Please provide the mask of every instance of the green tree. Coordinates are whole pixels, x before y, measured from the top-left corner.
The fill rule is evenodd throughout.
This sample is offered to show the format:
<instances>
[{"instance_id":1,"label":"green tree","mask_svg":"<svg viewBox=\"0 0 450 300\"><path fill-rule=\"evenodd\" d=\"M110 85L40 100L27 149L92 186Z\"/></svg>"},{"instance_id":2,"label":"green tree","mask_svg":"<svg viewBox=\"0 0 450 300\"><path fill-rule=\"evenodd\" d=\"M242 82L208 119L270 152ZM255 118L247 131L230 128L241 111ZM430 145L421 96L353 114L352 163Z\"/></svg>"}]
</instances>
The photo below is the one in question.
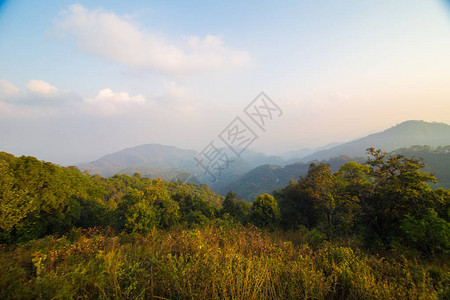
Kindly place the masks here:
<instances>
[{"instance_id":1,"label":"green tree","mask_svg":"<svg viewBox=\"0 0 450 300\"><path fill-rule=\"evenodd\" d=\"M119 206L118 212L121 217L122 224L128 231L144 233L149 231L155 226L166 228L176 224L179 220L179 205L173 200L172 200L161 178L153 181L141 190L131 189L123 199Z\"/></svg>"},{"instance_id":2,"label":"green tree","mask_svg":"<svg viewBox=\"0 0 450 300\"><path fill-rule=\"evenodd\" d=\"M142 191L131 189L128 194L123 197L123 200L120 204L118 209L122 221L122 225L127 231L132 232L145 233L149 232L152 228L158 226L160 222L160 216L155 206L151 202L144 198L144 194Z\"/></svg>"},{"instance_id":3,"label":"green tree","mask_svg":"<svg viewBox=\"0 0 450 300\"><path fill-rule=\"evenodd\" d=\"M226 196L222 204L221 214L224 216L227 214L232 217L235 221L239 221L245 223L250 212L250 207L249 203L243 200L239 200L237 194L232 191L229 191Z\"/></svg>"},{"instance_id":4,"label":"green tree","mask_svg":"<svg viewBox=\"0 0 450 300\"><path fill-rule=\"evenodd\" d=\"M310 202L313 206L316 225L325 225L329 227L334 223L334 218L336 206L336 181L332 171L328 164L321 164L317 165L311 164L307 174L302 183Z\"/></svg>"},{"instance_id":5,"label":"green tree","mask_svg":"<svg viewBox=\"0 0 450 300\"><path fill-rule=\"evenodd\" d=\"M144 197L145 201L148 201L151 205L156 207L159 213L160 217L160 227L169 227L175 224L179 221L179 207L177 203L171 199L169 192L168 192L164 183L161 179L156 179L158 180L153 180L152 184L148 185L143 189Z\"/></svg>"},{"instance_id":6,"label":"green tree","mask_svg":"<svg viewBox=\"0 0 450 300\"><path fill-rule=\"evenodd\" d=\"M274 197L278 200L281 217L280 222L281 226L286 229L297 229L301 225L309 228L312 227L313 219L312 205L310 205L309 200L305 192L300 185L299 180L291 179L287 186L280 190L274 191Z\"/></svg>"},{"instance_id":7,"label":"green tree","mask_svg":"<svg viewBox=\"0 0 450 300\"><path fill-rule=\"evenodd\" d=\"M257 226L273 228L277 226L280 218L280 213L277 202L274 197L268 194L263 194L258 196L252 204L251 208L250 219L253 224Z\"/></svg>"},{"instance_id":8,"label":"green tree","mask_svg":"<svg viewBox=\"0 0 450 300\"><path fill-rule=\"evenodd\" d=\"M372 187L372 179L370 175L371 168L367 165L362 165L356 162L347 162L334 174L336 182L335 201L334 217L333 232L340 234L344 233L347 234L353 232L357 221L362 211L363 207L367 206L365 200Z\"/></svg>"},{"instance_id":9,"label":"green tree","mask_svg":"<svg viewBox=\"0 0 450 300\"><path fill-rule=\"evenodd\" d=\"M321 164L317 165L312 163L309 168L307 174L296 181L293 179L287 187L274 193L280 203L280 208L282 215L282 224L286 227L297 228L300 224L310 228L318 226L325 227L329 227L333 225L336 206L336 193L337 189L336 182L333 172L328 164Z\"/></svg>"},{"instance_id":10,"label":"green tree","mask_svg":"<svg viewBox=\"0 0 450 300\"><path fill-rule=\"evenodd\" d=\"M0 157L0 228L2 239L23 240L39 238L47 234L58 233L63 233L73 227L80 215L80 205L77 199L89 197L88 188L91 184L90 179L75 168L63 168L47 162L40 161L33 157L21 157L5 156L3 153Z\"/></svg>"},{"instance_id":11,"label":"green tree","mask_svg":"<svg viewBox=\"0 0 450 300\"><path fill-rule=\"evenodd\" d=\"M413 247L418 249L428 255L439 254L448 254L450 251L450 223L438 217L438 215L434 210L429 210L422 218L418 219L411 216L405 216L401 223L400 227L405 237L406 243Z\"/></svg>"},{"instance_id":12,"label":"green tree","mask_svg":"<svg viewBox=\"0 0 450 300\"><path fill-rule=\"evenodd\" d=\"M400 234L399 230L399 226L405 215L420 218L436 206L435 198L428 182L436 182L436 178L427 172L420 170L425 166L420 159L408 158L402 155L394 154L390 154L369 147L368 152L373 156L366 161L371 168L371 175L373 179L372 189L368 195L366 200L367 206L364 211L364 218L362 218L362 222L369 226L372 231L386 241L394 239Z\"/></svg>"},{"instance_id":13,"label":"green tree","mask_svg":"<svg viewBox=\"0 0 450 300\"><path fill-rule=\"evenodd\" d=\"M448 190L441 188L439 188L433 191L433 199L434 207L433 209L437 212L439 217L447 221L448 222L450 222L450 190Z\"/></svg>"},{"instance_id":14,"label":"green tree","mask_svg":"<svg viewBox=\"0 0 450 300\"><path fill-rule=\"evenodd\" d=\"M189 193L185 191L181 191L176 193L171 196L174 201L176 201L179 207L180 215L181 220L190 224L195 223L200 224L204 224L210 219L214 218L216 214L216 208L212 207L209 202L204 200L193 194Z\"/></svg>"}]
</instances>

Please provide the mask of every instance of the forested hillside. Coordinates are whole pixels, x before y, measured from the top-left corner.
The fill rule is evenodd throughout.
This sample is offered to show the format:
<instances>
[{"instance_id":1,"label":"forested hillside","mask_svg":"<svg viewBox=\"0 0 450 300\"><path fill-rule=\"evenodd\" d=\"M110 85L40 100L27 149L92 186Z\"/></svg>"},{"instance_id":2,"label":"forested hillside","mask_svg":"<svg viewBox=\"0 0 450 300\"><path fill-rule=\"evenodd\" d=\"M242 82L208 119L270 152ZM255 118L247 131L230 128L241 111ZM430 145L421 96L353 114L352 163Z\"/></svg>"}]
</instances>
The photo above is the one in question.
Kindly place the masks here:
<instances>
[{"instance_id":1,"label":"forested hillside","mask_svg":"<svg viewBox=\"0 0 450 300\"><path fill-rule=\"evenodd\" d=\"M173 176L178 170L193 170L195 163L193 159L197 152L191 150L181 149L176 147L157 144L149 144L125 149L105 156L95 161L88 163L77 165L82 171L86 170L93 174L98 174L107 177L122 173L133 175L128 172L140 171L144 175L158 175L162 177L168 173L169 178Z\"/></svg>"},{"instance_id":2,"label":"forested hillside","mask_svg":"<svg viewBox=\"0 0 450 300\"><path fill-rule=\"evenodd\" d=\"M291 179L298 179L298 177L306 174L308 170L309 164L301 162L297 162L283 167L275 165L264 165L256 168L237 178L230 182L218 182L215 186L215 190L219 193L224 195L227 191L231 190L237 193L239 197L248 201L254 201L255 197L261 194L266 193L272 194L275 190L280 189L288 184ZM351 161L364 162L364 158L353 158L346 156L341 156L332 159L321 161L315 161L314 163L320 163L329 164L332 169L335 170L339 169L344 163Z\"/></svg>"},{"instance_id":3,"label":"forested hillside","mask_svg":"<svg viewBox=\"0 0 450 300\"><path fill-rule=\"evenodd\" d=\"M312 161L308 163L299 162L294 164L287 165L283 167L275 165L263 165L252 170L230 182L216 183L215 190L219 193L224 195L227 191L232 190L238 194L240 198L250 201L254 201L255 197L263 193L267 193L272 194L272 192L287 185L291 179L295 179L306 174L310 163L321 164L329 164L332 170L338 170L341 166L347 162L354 161L360 163L365 162L366 158L362 157L351 157L342 155L342 156L320 161ZM395 154L401 154L411 158L422 160L425 164L424 170L433 174L437 179L436 183L431 184L431 188L450 188L450 146L445 146L433 147L426 145L421 146L418 145L406 148L400 148L391 152Z\"/></svg>"},{"instance_id":4,"label":"forested hillside","mask_svg":"<svg viewBox=\"0 0 450 300\"><path fill-rule=\"evenodd\" d=\"M199 155L196 151L158 144L146 144L122 150L105 156L95 161L77 165L80 170L87 171L92 174L98 174L102 176L109 177L118 174L126 174L131 175L137 172L146 177L157 178L162 178L169 180L181 173L188 172L194 175L192 179L207 181L202 175L202 169L197 167L194 157ZM227 180L239 176L252 169L263 164L273 163L282 164L284 160L280 157L274 156L267 156L261 153L248 149L239 157L233 157L233 161L227 169L226 174L223 174L222 180Z\"/></svg>"},{"instance_id":5,"label":"forested hillside","mask_svg":"<svg viewBox=\"0 0 450 300\"><path fill-rule=\"evenodd\" d=\"M254 299L266 298L359 299L404 299L417 298L448 299L450 295L450 190L432 189L429 184L437 179L423 170L424 166L419 160L398 154L390 154L371 148L366 163L347 162L333 170L330 164L319 163L306 166L306 173L271 195L261 194L251 203L240 199L232 190L223 198L204 186L146 178L139 175L117 175L109 178L81 173L76 167L61 167L29 157L16 157L0 152L0 298L119 298L123 299L172 298L225 298Z\"/></svg>"},{"instance_id":6,"label":"forested hillside","mask_svg":"<svg viewBox=\"0 0 450 300\"><path fill-rule=\"evenodd\" d=\"M415 146L407 148L402 148L393 152L396 153L403 154L403 155L414 158L422 158L425 164L425 168L424 169L432 173L438 180L437 187L443 187L450 190L450 145L444 146L434 147L434 148L428 145L422 146Z\"/></svg>"},{"instance_id":7,"label":"forested hillside","mask_svg":"<svg viewBox=\"0 0 450 300\"><path fill-rule=\"evenodd\" d=\"M44 237L49 234L63 234L75 227L87 228L99 226L120 229L129 227L131 220L146 228L154 226L165 227L175 223L199 221L215 217L220 206L222 197L211 191L207 185L198 186L181 182L166 182L143 177L138 174L132 175L116 175L110 178L84 174L74 167L60 167L48 162L43 162L31 157L18 157L2 152L0 156L0 197L1 201L0 218L0 238L3 242L22 241ZM191 210L198 208L192 216Z\"/></svg>"},{"instance_id":8,"label":"forested hillside","mask_svg":"<svg viewBox=\"0 0 450 300\"><path fill-rule=\"evenodd\" d=\"M353 160L361 163L367 158L366 149L374 145L384 150L395 151L400 148L404 149L416 145L429 145L443 148L450 143L450 126L442 123L431 123L420 121L406 121L381 132L376 133L357 140L335 146L330 145L309 155L298 158L293 157L307 153L303 151L294 151L283 156L269 156L247 148L239 157L233 157L227 169L222 172L218 180L212 182L203 169L197 166L194 157L199 154L195 151L157 144L149 144L125 149L121 151L107 155L93 162L77 165L81 170L107 177L122 174L132 175L137 172L144 177L155 178L160 178L166 181L173 181L180 180L198 185L202 183L209 184L211 189L224 196L231 189L242 198L252 202L257 196L263 193L270 193L287 185L290 179L295 179L306 173L309 163L329 163L334 171L346 162ZM427 170L433 173L438 179L437 187L450 187L450 175L446 163L448 154L425 151L411 150L416 153L409 154L423 157L427 165ZM440 164L442 158L445 164Z\"/></svg>"}]
</instances>

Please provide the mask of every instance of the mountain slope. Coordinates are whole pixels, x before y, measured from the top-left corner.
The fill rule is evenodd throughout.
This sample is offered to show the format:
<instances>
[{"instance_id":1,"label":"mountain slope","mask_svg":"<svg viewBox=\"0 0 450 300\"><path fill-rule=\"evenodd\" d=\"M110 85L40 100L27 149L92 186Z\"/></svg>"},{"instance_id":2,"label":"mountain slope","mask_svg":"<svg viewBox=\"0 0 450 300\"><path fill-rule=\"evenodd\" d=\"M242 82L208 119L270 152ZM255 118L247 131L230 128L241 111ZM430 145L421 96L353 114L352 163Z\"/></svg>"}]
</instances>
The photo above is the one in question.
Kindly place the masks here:
<instances>
[{"instance_id":1,"label":"mountain slope","mask_svg":"<svg viewBox=\"0 0 450 300\"><path fill-rule=\"evenodd\" d=\"M121 151L107 155L95 161L89 163L81 164L77 166L81 170L86 170L93 174L97 174L107 177L117 174L127 174L131 175L137 172L144 176L153 178L160 177L168 181L181 173L188 172L192 174L196 174L198 179L214 186L214 183L210 183L207 178L204 178L204 170L198 167L194 157L199 155L196 151L183 149L172 146L168 146L157 144L147 144L125 149ZM281 164L283 159L276 156L270 156L248 149L243 153L242 157L235 157L229 158L233 161L230 165L223 173L221 179L223 181L231 180L262 164L273 163ZM189 182L194 183L194 181Z\"/></svg>"},{"instance_id":2,"label":"mountain slope","mask_svg":"<svg viewBox=\"0 0 450 300\"><path fill-rule=\"evenodd\" d=\"M443 123L432 123L421 121L406 121L381 132L369 135L363 138L339 145L330 149L319 151L304 157L301 160L306 162L314 160L319 160L346 155L353 157L366 156L366 149L370 147L378 148L388 152L396 149L418 145L429 145L433 147L448 145L450 144L450 126Z\"/></svg>"},{"instance_id":3,"label":"mountain slope","mask_svg":"<svg viewBox=\"0 0 450 300\"><path fill-rule=\"evenodd\" d=\"M118 173L123 173L127 170L131 169L135 172L139 172L140 167L144 170L150 168L152 172L157 173L159 169L167 172L170 170L192 170L195 166L195 162L192 158L198 153L195 151L182 149L172 146L168 146L157 144L148 144L125 149L121 151L107 155L93 162L79 165L80 170L87 170L91 173L96 173L103 176L111 176Z\"/></svg>"},{"instance_id":4,"label":"mountain slope","mask_svg":"<svg viewBox=\"0 0 450 300\"><path fill-rule=\"evenodd\" d=\"M270 193L287 185L290 179L295 179L306 174L310 163L298 162L300 163L291 164L284 167L271 165L264 165L254 169L243 175L237 179L216 189L217 192L224 195L231 190L237 193L239 197L248 201L253 201L255 197L263 193ZM442 187L448 189L450 188L450 145L433 148L427 145L425 146L415 146L407 148L402 148L392 151L392 153L401 154L409 157L418 159L422 158L425 165L424 171L431 172L437 179L437 184L431 184L432 188ZM328 163L333 170L337 170L340 166L349 161L355 161L359 163L365 163L366 159L362 157L351 158L348 156L341 156L332 159L313 162L317 163Z\"/></svg>"},{"instance_id":5,"label":"mountain slope","mask_svg":"<svg viewBox=\"0 0 450 300\"><path fill-rule=\"evenodd\" d=\"M342 156L347 156L344 162L353 157L365 157L367 147L381 148L384 152L416 145L429 145L433 147L450 145L450 126L442 123L429 123L421 121L407 121L381 132L370 135L360 139L319 151L300 159L290 160L277 156L270 156L248 149L243 154L240 158L232 158L233 162L222 174L218 181L212 182L206 178L203 170L197 167L193 157L198 155L197 151L181 149L176 147L157 144L149 144L125 149L121 151L107 155L94 162L79 165L79 169L106 176L110 176L120 173L132 175L137 172L144 176L153 178L160 177L166 180L172 180L180 179L180 174L184 174L182 178L192 178L189 182L197 184L200 182L209 184L211 188L223 195L230 190L237 192L242 198L253 200L254 196L266 192L270 193L274 190L285 186L291 178L295 178L306 173L307 164L295 164L300 160L306 162L318 160L328 160L332 163L335 156L342 163Z\"/></svg>"},{"instance_id":6,"label":"mountain slope","mask_svg":"<svg viewBox=\"0 0 450 300\"><path fill-rule=\"evenodd\" d=\"M429 146L416 146L408 148L402 148L393 152L404 155L408 157L417 158L422 158L425 165L424 170L432 173L437 179L437 185L432 184L431 187L442 187L450 190L450 145L445 146L440 146L434 149Z\"/></svg>"},{"instance_id":7,"label":"mountain slope","mask_svg":"<svg viewBox=\"0 0 450 300\"><path fill-rule=\"evenodd\" d=\"M299 161L298 163L287 165L284 167L273 165L262 165L252 170L229 183L225 183L221 186L217 186L215 190L218 193L224 195L231 190L238 194L239 198L249 201L253 201L257 195L265 193L271 194L275 190L281 189L287 185L291 179L297 179L307 173L309 166L310 165ZM356 161L361 163L366 160L362 158L351 158L347 156L341 156L339 157L324 161L317 161L314 163L328 163L332 169L337 170L340 166L349 161Z\"/></svg>"}]
</instances>

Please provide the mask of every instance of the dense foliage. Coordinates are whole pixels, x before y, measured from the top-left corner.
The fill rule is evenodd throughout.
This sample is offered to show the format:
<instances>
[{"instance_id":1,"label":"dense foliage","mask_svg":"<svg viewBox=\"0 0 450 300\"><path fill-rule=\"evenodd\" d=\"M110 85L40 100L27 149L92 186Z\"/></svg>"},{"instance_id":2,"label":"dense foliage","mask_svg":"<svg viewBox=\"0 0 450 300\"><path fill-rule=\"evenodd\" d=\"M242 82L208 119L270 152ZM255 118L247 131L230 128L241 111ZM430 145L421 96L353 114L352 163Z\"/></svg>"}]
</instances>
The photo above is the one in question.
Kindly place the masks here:
<instances>
[{"instance_id":1,"label":"dense foliage","mask_svg":"<svg viewBox=\"0 0 450 300\"><path fill-rule=\"evenodd\" d=\"M309 164L302 162L296 162L300 160L310 161L309 157L300 159L293 160L294 163L283 166L267 164L261 165L230 181L224 180L220 180L214 186L214 190L220 194L224 195L231 190L238 194L240 198L248 201L252 201L259 195L281 189L289 184L290 179L306 175L308 171ZM424 146L414 146L407 148L401 148L393 152L393 154L400 154L410 158L422 158L426 165L424 170L432 173L439 181L435 184L431 184L432 188L441 188L450 189L450 146L440 146L435 148L426 145ZM366 158L361 154L356 154L362 157L351 157L347 155L340 155L338 151L335 157L313 162L317 165L322 163L330 165L331 169L335 171L348 162L357 162L361 164L365 164ZM394 138L393 142L398 142Z\"/></svg>"},{"instance_id":2,"label":"dense foliage","mask_svg":"<svg viewBox=\"0 0 450 300\"><path fill-rule=\"evenodd\" d=\"M184 221L191 223L197 220L211 219L217 215L222 198L211 191L207 185L198 186L181 182L165 182L139 176L117 175L110 178L104 178L97 175L92 176L82 173L75 167L63 168L47 162L43 162L31 157L17 157L4 153L0 153L0 241L9 243L41 238L50 234L63 234L75 227L88 228L98 226L143 233L148 231L154 226L165 228ZM193 213L192 204L196 208Z\"/></svg>"},{"instance_id":3,"label":"dense foliage","mask_svg":"<svg viewBox=\"0 0 450 300\"><path fill-rule=\"evenodd\" d=\"M0 298L197 298L249 299L272 298L337 298L365 299L450 298L450 273L448 264L450 252L450 190L432 189L429 184L437 179L422 170L424 165L420 160L397 154L389 154L369 148L370 157L365 164L347 162L335 172L327 163L311 164L306 174L271 195L262 193L250 204L231 191L224 198L213 193L207 186L164 181L140 176L118 175L108 178L86 174L73 167L61 167L29 157L17 157L0 152L0 279Z\"/></svg>"},{"instance_id":4,"label":"dense foliage","mask_svg":"<svg viewBox=\"0 0 450 300\"><path fill-rule=\"evenodd\" d=\"M230 181L225 180L221 180L214 186L214 190L223 195L224 195L231 190L238 194L240 198L248 201L252 201L258 196L265 193L271 193L275 190L281 189L287 185L292 178L297 178L301 175L305 175L308 171L309 165L303 162L297 162L283 167L280 166L268 164L260 166ZM364 162L364 158L350 158L352 157L342 155L341 156L318 162L316 164L320 163L329 164L332 169L336 170L344 164L351 161Z\"/></svg>"},{"instance_id":5,"label":"dense foliage","mask_svg":"<svg viewBox=\"0 0 450 300\"><path fill-rule=\"evenodd\" d=\"M439 146L434 148L428 145L418 146L418 145L407 148L401 148L395 151L395 153L404 155L411 158L418 157L422 157L426 165L424 169L432 173L438 178L437 187L442 187L450 190L450 145L444 146Z\"/></svg>"},{"instance_id":6,"label":"dense foliage","mask_svg":"<svg viewBox=\"0 0 450 300\"><path fill-rule=\"evenodd\" d=\"M432 190L428 183L437 181L432 175L421 170L425 165L419 160L396 154L388 154L372 148L368 150L372 156L365 165L352 162L347 163L334 173L327 164L311 164L307 175L297 180L292 180L288 186L275 193L282 213L281 220L283 227L293 229L302 226L319 229L330 236L347 236L357 234L369 245L381 248L390 248L410 244L422 245L418 248L429 254L437 252L449 254L450 191L442 189ZM433 231L434 238L428 232Z\"/></svg>"}]
</instances>

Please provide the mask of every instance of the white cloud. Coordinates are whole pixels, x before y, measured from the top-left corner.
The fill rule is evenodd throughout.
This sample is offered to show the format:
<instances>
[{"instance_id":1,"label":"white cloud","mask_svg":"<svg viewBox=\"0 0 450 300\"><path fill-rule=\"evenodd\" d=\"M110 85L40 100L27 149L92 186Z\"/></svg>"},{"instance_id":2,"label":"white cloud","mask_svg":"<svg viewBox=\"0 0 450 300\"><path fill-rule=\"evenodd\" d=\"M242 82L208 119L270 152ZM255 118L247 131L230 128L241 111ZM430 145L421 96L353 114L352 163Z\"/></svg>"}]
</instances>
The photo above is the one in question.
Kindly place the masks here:
<instances>
[{"instance_id":1,"label":"white cloud","mask_svg":"<svg viewBox=\"0 0 450 300\"><path fill-rule=\"evenodd\" d=\"M83 104L84 104L83 110L87 112L92 114L105 115L116 115L122 113L126 109L132 107L136 105L141 105L145 104L145 97L141 94L134 96L130 96L127 92L114 93L111 89L107 88L107 89L100 90L95 98L84 98Z\"/></svg>"},{"instance_id":2,"label":"white cloud","mask_svg":"<svg viewBox=\"0 0 450 300\"><path fill-rule=\"evenodd\" d=\"M193 104L199 99L196 95L186 87L178 85L173 81L167 81L163 83L161 93L151 96L148 102L143 94L131 95L126 92L115 92L111 89L107 88L100 90L95 97L83 97L75 92L65 91L61 91L47 82L40 80L30 80L26 85L27 94L19 92L21 90L6 80L0 80L0 117L36 117L52 115L74 115L119 116L135 116L138 112L142 113L163 114L167 112L171 113L175 110L180 111L184 113L193 111Z\"/></svg>"},{"instance_id":3,"label":"white cloud","mask_svg":"<svg viewBox=\"0 0 450 300\"><path fill-rule=\"evenodd\" d=\"M244 51L237 51L224 46L220 36L208 35L204 38L194 36L186 38L182 41L172 41L142 29L129 21L115 14L101 9L89 10L80 5L72 5L63 20L57 24L57 28L64 34L75 38L80 49L132 67L136 67L170 73L231 69L245 66L250 62L250 55Z\"/></svg>"},{"instance_id":4,"label":"white cloud","mask_svg":"<svg viewBox=\"0 0 450 300\"><path fill-rule=\"evenodd\" d=\"M136 96L132 97L130 97L128 93L124 92L117 93L113 93L111 89L107 88L100 91L99 92L96 98L89 100L93 100L95 102L104 102L125 103L133 103L131 102L139 103L143 103L145 102L145 98L140 94Z\"/></svg>"},{"instance_id":5,"label":"white cloud","mask_svg":"<svg viewBox=\"0 0 450 300\"><path fill-rule=\"evenodd\" d=\"M6 80L0 80L0 99L6 99L18 95L20 91L15 85Z\"/></svg>"},{"instance_id":6,"label":"white cloud","mask_svg":"<svg viewBox=\"0 0 450 300\"><path fill-rule=\"evenodd\" d=\"M178 112L183 114L192 113L196 109L198 109L204 104L194 92L186 87L178 85L175 81L168 82L163 82L163 92L153 98L160 104L159 107L161 109L167 109L174 110Z\"/></svg>"},{"instance_id":7,"label":"white cloud","mask_svg":"<svg viewBox=\"0 0 450 300\"><path fill-rule=\"evenodd\" d=\"M0 118L10 119L19 118L35 118L46 117L54 115L68 115L73 114L75 108L82 99L81 97L74 93L68 92L62 92L47 82L40 80L31 80L24 86L29 93L23 93L23 88L18 88L6 80L0 80L0 100L4 100L0 102Z\"/></svg>"},{"instance_id":8,"label":"white cloud","mask_svg":"<svg viewBox=\"0 0 450 300\"><path fill-rule=\"evenodd\" d=\"M40 96L48 96L55 95L58 91L58 89L47 82L40 80L30 80L27 84L26 86L27 90L28 90L33 93Z\"/></svg>"},{"instance_id":9,"label":"white cloud","mask_svg":"<svg viewBox=\"0 0 450 300\"><path fill-rule=\"evenodd\" d=\"M176 82L172 81L168 82L164 82L163 85L163 92L160 96L160 98L162 98L166 101L179 104L180 103L189 103L193 102L196 98L196 96L193 91L184 86L179 86Z\"/></svg>"},{"instance_id":10,"label":"white cloud","mask_svg":"<svg viewBox=\"0 0 450 300\"><path fill-rule=\"evenodd\" d=\"M116 93L108 88L99 91L97 95L93 98L83 97L76 93L72 92L64 92L59 90L47 82L40 80L31 80L26 84L26 88L29 92L28 94L20 93L20 90L6 80L0 80L0 100L5 100L0 102L0 118L31 118L55 115L64 116L81 116L86 114L110 116L113 115L126 115L130 113L133 115L132 108L144 109L150 107L142 93L132 97L126 92L120 92Z\"/></svg>"}]
</instances>

